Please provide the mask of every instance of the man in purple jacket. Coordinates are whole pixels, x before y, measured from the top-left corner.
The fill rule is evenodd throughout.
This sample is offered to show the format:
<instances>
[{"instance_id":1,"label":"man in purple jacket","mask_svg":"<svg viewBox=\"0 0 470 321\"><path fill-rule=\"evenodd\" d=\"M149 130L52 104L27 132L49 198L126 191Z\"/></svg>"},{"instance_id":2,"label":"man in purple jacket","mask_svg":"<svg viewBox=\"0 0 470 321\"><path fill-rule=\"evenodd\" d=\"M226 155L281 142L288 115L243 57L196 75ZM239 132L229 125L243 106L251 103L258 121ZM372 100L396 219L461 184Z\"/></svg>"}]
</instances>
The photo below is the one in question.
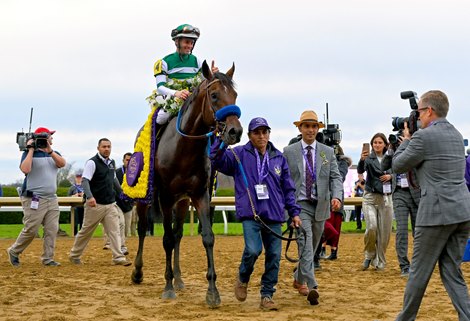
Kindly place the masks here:
<instances>
[{"instance_id":1,"label":"man in purple jacket","mask_svg":"<svg viewBox=\"0 0 470 321\"><path fill-rule=\"evenodd\" d=\"M237 280L235 286L235 296L240 301L245 301L247 296L247 286L254 268L255 263L261 253L264 245L265 255L265 270L261 279L261 299L260 308L266 310L277 310L277 306L272 299L278 279L282 246L281 240L263 228L261 224L254 220L253 205L257 215L276 233L281 234L281 226L285 221L284 209L288 213L297 228L301 223L299 216L301 209L295 200L295 187L290 175L286 160L280 151L269 141L271 129L264 118L258 117L250 121L248 131L249 143L228 150L223 146L219 152L221 142L218 137L212 146L211 154L212 164L218 171L234 177L235 187L236 218L241 221L243 226L245 247L243 252Z\"/></svg>"}]
</instances>

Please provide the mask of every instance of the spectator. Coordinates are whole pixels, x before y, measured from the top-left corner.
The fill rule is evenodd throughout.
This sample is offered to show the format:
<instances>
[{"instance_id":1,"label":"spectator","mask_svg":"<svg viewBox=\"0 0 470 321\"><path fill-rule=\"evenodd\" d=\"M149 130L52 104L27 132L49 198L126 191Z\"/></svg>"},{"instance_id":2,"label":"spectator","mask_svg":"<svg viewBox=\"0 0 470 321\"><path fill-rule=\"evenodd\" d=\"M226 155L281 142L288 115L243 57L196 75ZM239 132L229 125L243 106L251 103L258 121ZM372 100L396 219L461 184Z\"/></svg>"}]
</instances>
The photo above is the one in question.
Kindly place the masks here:
<instances>
[{"instance_id":1,"label":"spectator","mask_svg":"<svg viewBox=\"0 0 470 321\"><path fill-rule=\"evenodd\" d=\"M365 182L364 175L359 173L358 178L359 179L355 182L354 193L354 197L363 197L364 192L365 188ZM354 218L356 221L356 229L361 231L362 227L362 216L361 218L362 210L362 203L359 205L355 205L354 212Z\"/></svg>"},{"instance_id":2,"label":"spectator","mask_svg":"<svg viewBox=\"0 0 470 321\"><path fill-rule=\"evenodd\" d=\"M29 139L25 150L22 155L20 166L21 171L26 175L21 190L21 200L24 214L23 221L24 227L13 245L7 249L10 264L15 267L20 267L19 255L28 247L36 236L41 224L43 225L44 235L43 247L44 251L41 257L43 265L48 266L60 266L59 262L54 261L55 244L59 225L59 218L60 212L56 193L57 189L57 178L58 170L66 165L65 159L56 151L52 150L52 136L55 132L44 127L40 127L35 130L34 134L41 134L48 137L44 139Z\"/></svg>"},{"instance_id":3,"label":"spectator","mask_svg":"<svg viewBox=\"0 0 470 321\"><path fill-rule=\"evenodd\" d=\"M249 142L243 146L238 146L229 151L224 144L220 152L221 141L218 136L212 146L212 165L219 171L226 175L234 176L235 186L236 211L237 219L242 221L245 245L235 287L235 295L238 301L245 301L247 296L247 287L256 262L264 247L265 253L265 268L261 280L261 299L260 308L266 310L277 310L277 306L273 299L278 278L282 246L281 241L254 218L255 212L276 234L281 234L281 226L285 219L284 211L286 208L293 220L293 224L298 227L301 223L299 217L300 208L295 202L295 188L290 176L286 160L269 140L271 129L264 118L259 117L251 120L248 127Z\"/></svg>"},{"instance_id":4,"label":"spectator","mask_svg":"<svg viewBox=\"0 0 470 321\"><path fill-rule=\"evenodd\" d=\"M294 275L293 285L301 294L306 296L311 305L319 304L318 284L314 272L314 256L322 235L325 222L330 216L330 210L337 211L341 208L341 203L343 191L343 185L333 148L327 146L316 141L317 131L325 125L319 121L315 111L307 110L302 113L299 121L294 122L302 136L302 140L284 148L284 152L292 178L295 183L295 199L301 207L300 218L306 233L306 238L301 234L298 239L299 253L302 253L297 269Z\"/></svg>"},{"instance_id":5,"label":"spectator","mask_svg":"<svg viewBox=\"0 0 470 321\"><path fill-rule=\"evenodd\" d=\"M409 276L404 295L403 309L397 317L398 321L415 319L429 281L438 261L441 278L460 320L470 320L470 310L468 289L460 267L470 231L470 197L464 181L465 163L463 137L446 118L449 108L447 96L442 91L434 90L423 94L418 103L419 119L422 127L411 136L406 123L403 132L403 140L393 157L392 167L395 172L402 173L416 168L419 183L422 192L416 219L414 247Z\"/></svg>"},{"instance_id":6,"label":"spectator","mask_svg":"<svg viewBox=\"0 0 470 321\"><path fill-rule=\"evenodd\" d=\"M98 153L87 161L83 173L82 185L86 199L83 226L76 236L73 246L70 253L70 261L74 264L82 264L81 257L87 245L99 223L103 224L106 233L110 240L110 246L112 253L114 264L127 266L132 264L126 258L121 249L121 240L119 230L119 215L115 201L115 192L114 188L121 190L121 188L115 174L115 161L109 158L111 151L111 143L109 139L105 138L101 138L98 143Z\"/></svg>"},{"instance_id":7,"label":"spectator","mask_svg":"<svg viewBox=\"0 0 470 321\"><path fill-rule=\"evenodd\" d=\"M367 173L364 196L363 197L363 210L366 223L366 229L364 237L365 247L365 258L362 269L367 270L372 262L377 270L384 270L386 263L386 259L385 254L390 238L392 226L393 205L391 195L395 186L395 182L391 170L383 171L381 167L382 160L387 149L388 143L387 139L383 133L377 133L372 138L370 143L372 147L372 151L363 151L357 168L358 174Z\"/></svg>"},{"instance_id":8,"label":"spectator","mask_svg":"<svg viewBox=\"0 0 470 321\"><path fill-rule=\"evenodd\" d=\"M67 195L70 196L79 197L83 198L83 189L81 185L82 181L82 173L78 171L75 175L74 182L70 188L69 189ZM75 236L82 227L83 224L84 208L83 206L76 206L74 209L74 218L73 235Z\"/></svg>"},{"instance_id":9,"label":"spectator","mask_svg":"<svg viewBox=\"0 0 470 321\"><path fill-rule=\"evenodd\" d=\"M133 202L126 200L124 200L119 197L121 195L117 195L116 198L117 204L122 212L124 219L124 229L125 231L124 236L128 238L131 234L131 226L132 214ZM127 169L128 164L130 159L131 159L132 153L128 152L123 155L123 166L116 170L116 176L120 184L122 185L124 175Z\"/></svg>"}]
</instances>

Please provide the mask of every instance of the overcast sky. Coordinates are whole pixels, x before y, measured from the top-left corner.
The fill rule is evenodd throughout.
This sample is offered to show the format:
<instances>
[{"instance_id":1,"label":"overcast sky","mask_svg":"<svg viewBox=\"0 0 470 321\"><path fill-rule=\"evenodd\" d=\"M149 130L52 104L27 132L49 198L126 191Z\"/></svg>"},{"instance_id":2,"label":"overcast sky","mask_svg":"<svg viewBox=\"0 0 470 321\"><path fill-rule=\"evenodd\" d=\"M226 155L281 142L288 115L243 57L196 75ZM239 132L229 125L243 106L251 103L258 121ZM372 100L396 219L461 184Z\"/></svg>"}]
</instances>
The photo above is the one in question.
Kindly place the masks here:
<instances>
[{"instance_id":1,"label":"overcast sky","mask_svg":"<svg viewBox=\"0 0 470 321\"><path fill-rule=\"evenodd\" d=\"M298 120L302 111L313 108L322 119L325 112L325 104L329 103L329 122L339 124L343 135L342 148L357 163L362 142L368 142L375 132L391 133L391 116L409 116L410 108L408 101L400 100L400 91L413 90L420 95L428 90L439 89L448 94L450 102L449 119L466 138L470 137L468 97L470 79L470 5L469 1L403 0L388 1L314 0L269 1L225 0L192 1L48 0L35 1L0 0L0 97L1 115L0 138L0 184L11 183L23 177L18 167L21 154L15 142L16 132L28 128L30 108L34 107L33 130L41 125L57 131L53 146L76 168L83 167L86 160L95 154L98 138L107 137L113 142L112 156L120 165L123 152L131 151L136 132L146 119L149 109L145 99L155 87L153 62L176 50L169 33L181 23L189 23L200 28L201 35L193 54L209 61L214 60L222 71L228 70L234 61L239 106L242 110L241 123L246 127L251 118L258 116L266 117L272 128L271 140L281 150L298 131L292 123ZM244 132L242 144L248 140Z\"/></svg>"}]
</instances>

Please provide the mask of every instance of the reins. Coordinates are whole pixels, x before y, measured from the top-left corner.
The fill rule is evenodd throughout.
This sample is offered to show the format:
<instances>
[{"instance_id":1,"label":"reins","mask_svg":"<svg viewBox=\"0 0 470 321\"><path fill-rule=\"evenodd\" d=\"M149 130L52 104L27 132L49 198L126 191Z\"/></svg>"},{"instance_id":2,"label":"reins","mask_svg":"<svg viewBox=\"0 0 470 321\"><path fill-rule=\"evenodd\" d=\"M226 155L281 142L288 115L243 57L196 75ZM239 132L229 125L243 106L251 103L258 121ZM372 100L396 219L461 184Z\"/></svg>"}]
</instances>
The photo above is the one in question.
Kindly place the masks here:
<instances>
[{"instance_id":1,"label":"reins","mask_svg":"<svg viewBox=\"0 0 470 321\"><path fill-rule=\"evenodd\" d=\"M253 215L255 221L262 225L262 227L272 234L276 237L284 241L287 241L285 252L285 257L289 262L296 263L300 260L302 254L301 252L298 259L289 258L288 251L291 241L297 241L299 237L299 232L303 234L305 241L306 239L306 233L305 229L301 226L295 228L297 231L297 237L292 237L294 231L294 227L292 225L288 225L285 231L279 234L272 230L261 218L256 212L253 200L250 192L248 182L244 168L238 156L232 148L230 148L239 166L246 188L251 208ZM289 237L282 236L289 230ZM268 155L264 156L268 158Z\"/></svg>"}]
</instances>

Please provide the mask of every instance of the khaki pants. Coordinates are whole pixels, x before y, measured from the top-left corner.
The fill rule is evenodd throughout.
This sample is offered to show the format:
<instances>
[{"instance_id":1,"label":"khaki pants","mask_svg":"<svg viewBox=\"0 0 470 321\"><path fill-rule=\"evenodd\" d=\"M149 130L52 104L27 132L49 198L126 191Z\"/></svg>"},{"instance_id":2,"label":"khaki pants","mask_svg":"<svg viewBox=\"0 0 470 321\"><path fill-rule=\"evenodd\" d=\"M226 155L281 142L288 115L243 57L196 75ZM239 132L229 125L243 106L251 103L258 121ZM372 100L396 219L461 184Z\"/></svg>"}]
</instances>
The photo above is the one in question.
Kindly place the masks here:
<instances>
[{"instance_id":1,"label":"khaki pants","mask_svg":"<svg viewBox=\"0 0 470 321\"><path fill-rule=\"evenodd\" d=\"M365 192L363 198L363 211L366 224L366 229L364 237L365 251L365 258L372 260L372 265L382 269L385 267L386 263L385 253L389 243L392 227L393 213L393 204L391 195L386 196L376 193Z\"/></svg>"},{"instance_id":2,"label":"khaki pants","mask_svg":"<svg viewBox=\"0 0 470 321\"><path fill-rule=\"evenodd\" d=\"M124 214L118 205L117 208L119 219L119 224L120 244L121 250L124 254L127 250L126 244L125 225L125 219ZM106 233L107 232L104 232L104 236L105 242L104 246L107 248L110 247L110 240Z\"/></svg>"},{"instance_id":3,"label":"khaki pants","mask_svg":"<svg viewBox=\"0 0 470 321\"><path fill-rule=\"evenodd\" d=\"M121 251L121 241L119 227L119 214L117 205L113 203L106 205L97 204L96 207L85 206L83 226L75 238L75 241L70 253L70 258L80 259L83 253L83 252L97 227L101 222L110 241L110 247L112 252L113 262L125 260L125 257Z\"/></svg>"},{"instance_id":4,"label":"khaki pants","mask_svg":"<svg viewBox=\"0 0 470 321\"><path fill-rule=\"evenodd\" d=\"M40 198L38 210L31 209L31 197L21 197L21 200L24 213L23 221L24 227L20 233L16 241L9 249L13 253L17 255L21 254L30 244L35 238L41 224L44 226L43 253L41 257L43 263L46 264L53 261L57 233L59 226L59 218L60 212L57 198L49 199Z\"/></svg>"}]
</instances>

